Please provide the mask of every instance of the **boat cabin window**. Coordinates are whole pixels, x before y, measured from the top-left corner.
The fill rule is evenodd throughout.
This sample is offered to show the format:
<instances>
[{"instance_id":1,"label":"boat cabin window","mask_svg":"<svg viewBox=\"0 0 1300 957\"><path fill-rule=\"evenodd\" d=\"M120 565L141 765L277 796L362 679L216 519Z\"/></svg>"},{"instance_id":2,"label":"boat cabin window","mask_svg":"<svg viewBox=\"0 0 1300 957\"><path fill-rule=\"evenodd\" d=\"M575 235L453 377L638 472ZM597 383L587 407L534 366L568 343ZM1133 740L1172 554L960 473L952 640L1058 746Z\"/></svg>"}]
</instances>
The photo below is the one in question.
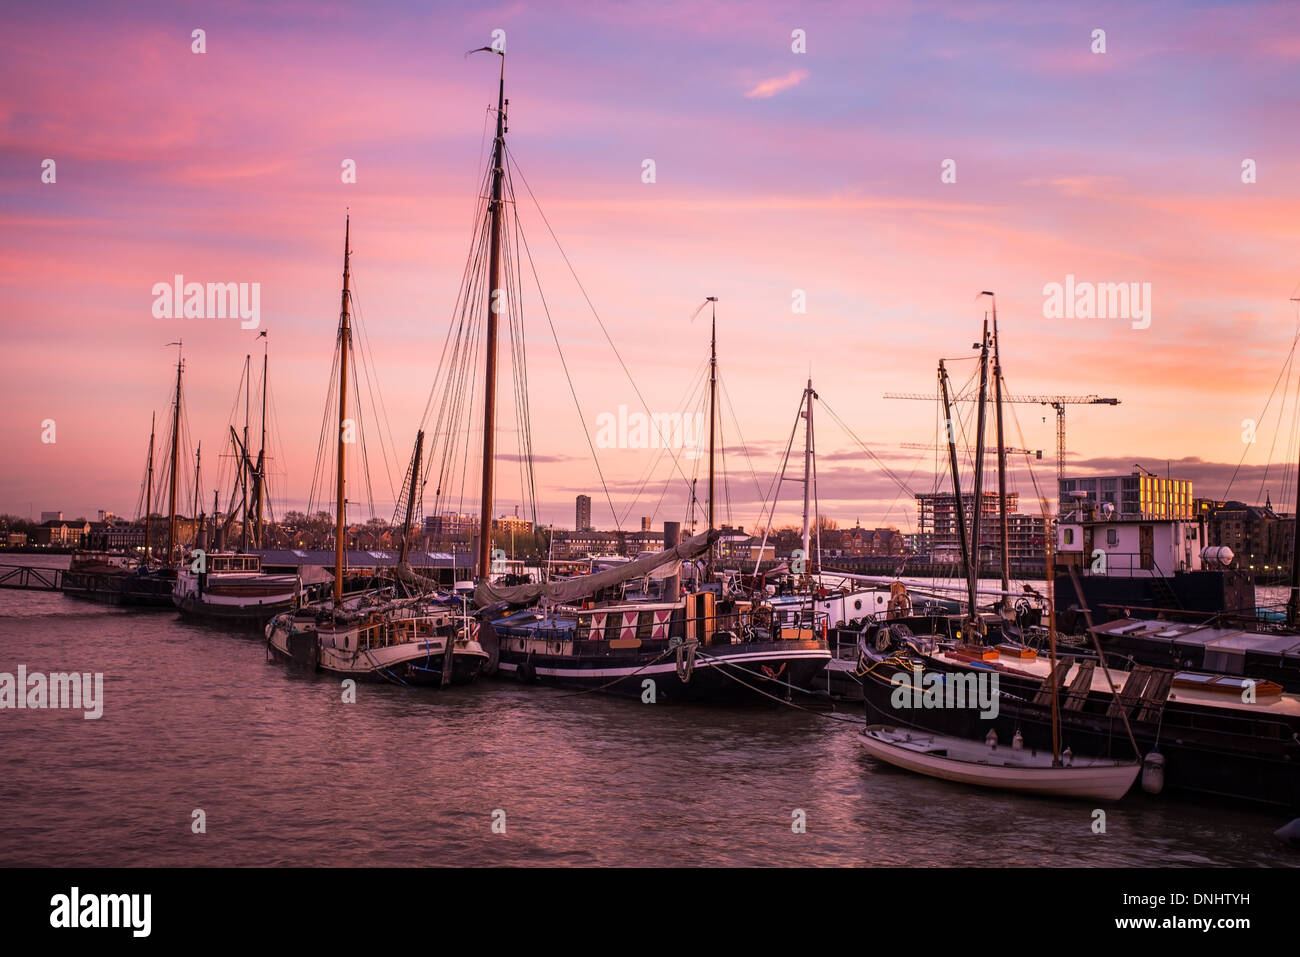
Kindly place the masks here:
<instances>
[{"instance_id":1,"label":"boat cabin window","mask_svg":"<svg viewBox=\"0 0 1300 957\"><path fill-rule=\"evenodd\" d=\"M254 555L209 555L207 560L209 572L256 573L261 571L260 556Z\"/></svg>"}]
</instances>

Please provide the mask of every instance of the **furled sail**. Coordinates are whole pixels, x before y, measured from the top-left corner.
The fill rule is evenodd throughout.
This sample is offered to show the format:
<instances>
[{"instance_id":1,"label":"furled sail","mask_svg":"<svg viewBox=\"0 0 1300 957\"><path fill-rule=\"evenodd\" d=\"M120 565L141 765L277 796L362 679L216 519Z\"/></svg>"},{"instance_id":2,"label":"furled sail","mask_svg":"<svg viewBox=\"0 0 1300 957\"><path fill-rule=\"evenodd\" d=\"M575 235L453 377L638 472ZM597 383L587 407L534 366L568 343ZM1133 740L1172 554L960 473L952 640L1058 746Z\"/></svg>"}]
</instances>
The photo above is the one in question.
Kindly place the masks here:
<instances>
[{"instance_id":1,"label":"furled sail","mask_svg":"<svg viewBox=\"0 0 1300 957\"><path fill-rule=\"evenodd\" d=\"M720 534L716 531L710 531L689 538L672 548L642 557L615 567L591 574L549 583L512 586L494 585L481 580L474 593L475 604L482 607L495 603L525 604L542 597L563 603L574 602L620 583L644 577L654 570L671 563L678 564L704 554Z\"/></svg>"}]
</instances>

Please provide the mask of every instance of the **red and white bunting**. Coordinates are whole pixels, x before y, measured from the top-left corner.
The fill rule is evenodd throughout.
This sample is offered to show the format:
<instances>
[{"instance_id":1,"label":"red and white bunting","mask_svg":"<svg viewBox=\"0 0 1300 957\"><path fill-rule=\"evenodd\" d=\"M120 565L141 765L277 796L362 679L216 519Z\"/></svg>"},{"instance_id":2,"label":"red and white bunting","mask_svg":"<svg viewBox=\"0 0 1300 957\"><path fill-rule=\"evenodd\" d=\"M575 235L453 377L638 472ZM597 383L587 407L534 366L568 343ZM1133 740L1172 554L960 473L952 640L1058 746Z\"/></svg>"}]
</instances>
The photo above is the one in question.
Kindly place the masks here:
<instances>
[{"instance_id":1,"label":"red and white bunting","mask_svg":"<svg viewBox=\"0 0 1300 957\"><path fill-rule=\"evenodd\" d=\"M652 629L652 639L665 639L669 637L669 626L671 619L672 609L664 609L653 611L654 618Z\"/></svg>"},{"instance_id":2,"label":"red and white bunting","mask_svg":"<svg viewBox=\"0 0 1300 957\"><path fill-rule=\"evenodd\" d=\"M637 629L639 617L639 612L635 611L625 611L622 615L622 627L620 633L620 638L626 640L636 639L637 635Z\"/></svg>"}]
</instances>

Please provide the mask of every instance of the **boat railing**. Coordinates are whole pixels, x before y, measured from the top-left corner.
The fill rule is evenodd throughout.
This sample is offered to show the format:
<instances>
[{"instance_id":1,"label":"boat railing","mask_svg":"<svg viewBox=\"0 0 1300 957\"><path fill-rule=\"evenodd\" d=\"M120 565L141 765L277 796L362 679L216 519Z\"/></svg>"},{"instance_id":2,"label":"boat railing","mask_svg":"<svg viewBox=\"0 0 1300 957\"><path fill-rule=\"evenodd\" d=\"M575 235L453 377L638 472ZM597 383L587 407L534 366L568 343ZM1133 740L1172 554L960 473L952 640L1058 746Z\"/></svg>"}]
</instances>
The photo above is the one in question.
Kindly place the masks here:
<instances>
[{"instance_id":1,"label":"boat railing","mask_svg":"<svg viewBox=\"0 0 1300 957\"><path fill-rule=\"evenodd\" d=\"M1164 574L1157 565L1153 552L1121 552L1109 550L1101 543L1095 543L1092 555L1084 555L1078 567L1079 573L1085 577L1105 577L1119 575L1153 574L1159 576ZM1099 561L1098 551L1105 558Z\"/></svg>"}]
</instances>

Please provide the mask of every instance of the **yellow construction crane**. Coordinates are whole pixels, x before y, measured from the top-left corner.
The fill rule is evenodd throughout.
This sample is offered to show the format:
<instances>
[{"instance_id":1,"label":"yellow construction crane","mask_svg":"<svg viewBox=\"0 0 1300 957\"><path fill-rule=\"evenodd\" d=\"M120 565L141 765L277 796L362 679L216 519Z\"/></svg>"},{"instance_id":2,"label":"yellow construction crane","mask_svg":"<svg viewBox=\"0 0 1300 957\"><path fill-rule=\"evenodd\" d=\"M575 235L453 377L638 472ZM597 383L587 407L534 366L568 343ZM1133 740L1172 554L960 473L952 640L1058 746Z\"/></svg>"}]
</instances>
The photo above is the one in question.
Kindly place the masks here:
<instances>
[{"instance_id":1,"label":"yellow construction crane","mask_svg":"<svg viewBox=\"0 0 1300 957\"><path fill-rule=\"evenodd\" d=\"M1003 397L1002 402L1022 404L1037 404L1051 406L1057 414L1057 471L1058 485L1064 474L1065 445L1065 405L1119 405L1121 400L1093 395L1080 396L1014 395ZM936 396L916 393L885 393L883 398L936 401ZM977 396L970 394L954 397L953 402L966 402L975 401Z\"/></svg>"}]
</instances>

